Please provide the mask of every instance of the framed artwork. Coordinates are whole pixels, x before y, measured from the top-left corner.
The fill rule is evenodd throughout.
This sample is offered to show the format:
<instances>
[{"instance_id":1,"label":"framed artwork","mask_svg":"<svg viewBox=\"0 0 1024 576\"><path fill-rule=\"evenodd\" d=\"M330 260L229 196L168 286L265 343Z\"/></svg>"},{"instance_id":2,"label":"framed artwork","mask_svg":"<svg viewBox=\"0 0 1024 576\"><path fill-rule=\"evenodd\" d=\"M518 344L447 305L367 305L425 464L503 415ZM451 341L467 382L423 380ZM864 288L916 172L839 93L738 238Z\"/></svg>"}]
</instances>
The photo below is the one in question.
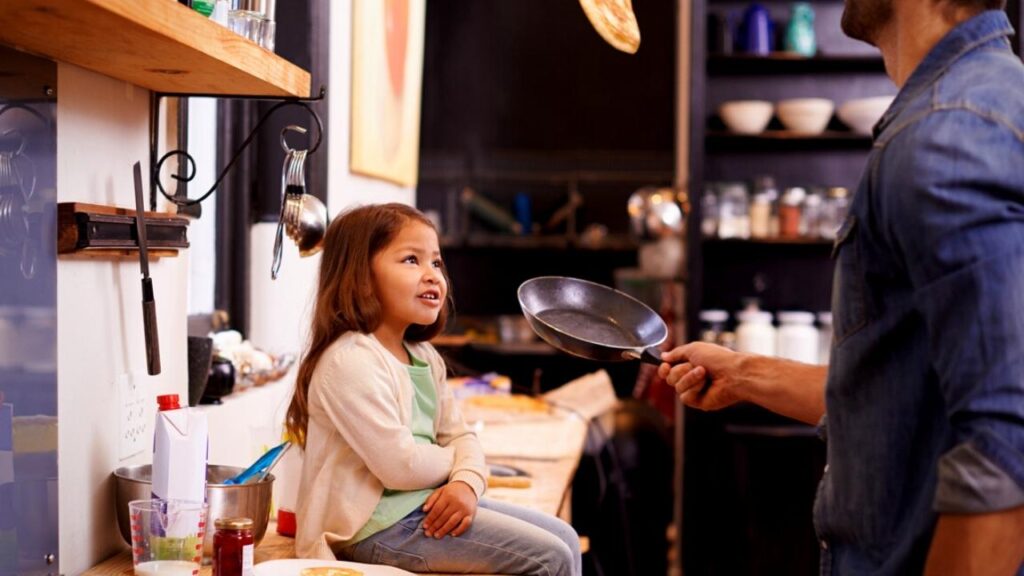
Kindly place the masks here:
<instances>
[{"instance_id":1,"label":"framed artwork","mask_svg":"<svg viewBox=\"0 0 1024 576\"><path fill-rule=\"evenodd\" d=\"M426 0L353 0L352 92L350 166L351 172L390 181L405 186L414 186L417 181L420 115Z\"/></svg>"}]
</instances>

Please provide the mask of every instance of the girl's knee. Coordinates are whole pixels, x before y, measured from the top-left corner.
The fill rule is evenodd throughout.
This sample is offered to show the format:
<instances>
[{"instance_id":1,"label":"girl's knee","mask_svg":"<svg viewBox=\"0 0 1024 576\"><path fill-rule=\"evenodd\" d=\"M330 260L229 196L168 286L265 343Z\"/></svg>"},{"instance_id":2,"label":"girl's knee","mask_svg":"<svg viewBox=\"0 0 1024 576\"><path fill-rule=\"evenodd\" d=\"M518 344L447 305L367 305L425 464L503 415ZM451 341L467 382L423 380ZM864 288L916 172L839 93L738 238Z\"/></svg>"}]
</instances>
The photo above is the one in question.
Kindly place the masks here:
<instances>
[{"instance_id":1,"label":"girl's knee","mask_svg":"<svg viewBox=\"0 0 1024 576\"><path fill-rule=\"evenodd\" d=\"M549 548L545 564L548 573L554 576L573 576L575 571L576 559L576 552L565 542L560 539L552 542Z\"/></svg>"}]
</instances>

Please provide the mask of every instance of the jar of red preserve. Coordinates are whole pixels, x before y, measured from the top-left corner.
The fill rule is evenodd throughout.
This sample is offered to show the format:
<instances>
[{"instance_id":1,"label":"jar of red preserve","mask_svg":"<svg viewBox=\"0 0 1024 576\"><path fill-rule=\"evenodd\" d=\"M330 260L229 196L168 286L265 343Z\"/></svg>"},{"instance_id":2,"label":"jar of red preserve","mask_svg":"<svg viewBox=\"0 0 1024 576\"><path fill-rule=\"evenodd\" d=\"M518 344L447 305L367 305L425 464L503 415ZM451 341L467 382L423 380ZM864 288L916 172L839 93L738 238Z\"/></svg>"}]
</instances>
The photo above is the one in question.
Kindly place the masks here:
<instances>
[{"instance_id":1,"label":"jar of red preserve","mask_svg":"<svg viewBox=\"0 0 1024 576\"><path fill-rule=\"evenodd\" d=\"M213 547L213 576L253 576L254 554L253 519L238 517L216 519Z\"/></svg>"}]
</instances>

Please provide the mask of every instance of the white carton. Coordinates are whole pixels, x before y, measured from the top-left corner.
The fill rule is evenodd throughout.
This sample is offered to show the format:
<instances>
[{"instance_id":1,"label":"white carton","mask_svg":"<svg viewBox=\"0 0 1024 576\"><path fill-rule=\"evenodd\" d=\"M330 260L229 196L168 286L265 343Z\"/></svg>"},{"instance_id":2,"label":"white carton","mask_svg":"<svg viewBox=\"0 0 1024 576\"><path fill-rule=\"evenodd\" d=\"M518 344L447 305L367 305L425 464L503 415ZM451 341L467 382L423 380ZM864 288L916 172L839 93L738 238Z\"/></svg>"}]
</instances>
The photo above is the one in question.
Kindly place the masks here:
<instances>
[{"instance_id":1,"label":"white carton","mask_svg":"<svg viewBox=\"0 0 1024 576\"><path fill-rule=\"evenodd\" d=\"M206 486L206 469L208 453L208 425L205 413L193 410L180 408L158 412L155 431L152 473L152 485L153 497L164 500L184 500L196 502L205 502Z\"/></svg>"}]
</instances>

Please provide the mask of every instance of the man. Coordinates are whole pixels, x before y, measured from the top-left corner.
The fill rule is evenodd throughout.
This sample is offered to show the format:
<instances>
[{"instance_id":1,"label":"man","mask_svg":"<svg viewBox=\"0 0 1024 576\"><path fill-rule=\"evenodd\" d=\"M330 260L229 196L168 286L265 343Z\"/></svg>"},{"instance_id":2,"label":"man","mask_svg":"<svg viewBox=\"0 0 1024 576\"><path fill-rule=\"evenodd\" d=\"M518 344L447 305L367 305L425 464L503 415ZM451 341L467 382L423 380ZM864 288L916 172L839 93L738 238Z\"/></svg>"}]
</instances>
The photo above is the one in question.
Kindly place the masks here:
<instances>
[{"instance_id":1,"label":"man","mask_svg":"<svg viewBox=\"0 0 1024 576\"><path fill-rule=\"evenodd\" d=\"M880 47L888 74L902 90L874 130L874 146L846 223L840 229L835 246L834 337L830 369L732 352L710 344L692 343L666 353L660 371L689 407L710 410L748 401L808 423L819 423L828 443L828 460L813 514L821 544L823 574L1024 574L1024 285L1024 66L1009 48L1011 28L998 0L846 0L842 26L847 34Z\"/></svg>"}]
</instances>

